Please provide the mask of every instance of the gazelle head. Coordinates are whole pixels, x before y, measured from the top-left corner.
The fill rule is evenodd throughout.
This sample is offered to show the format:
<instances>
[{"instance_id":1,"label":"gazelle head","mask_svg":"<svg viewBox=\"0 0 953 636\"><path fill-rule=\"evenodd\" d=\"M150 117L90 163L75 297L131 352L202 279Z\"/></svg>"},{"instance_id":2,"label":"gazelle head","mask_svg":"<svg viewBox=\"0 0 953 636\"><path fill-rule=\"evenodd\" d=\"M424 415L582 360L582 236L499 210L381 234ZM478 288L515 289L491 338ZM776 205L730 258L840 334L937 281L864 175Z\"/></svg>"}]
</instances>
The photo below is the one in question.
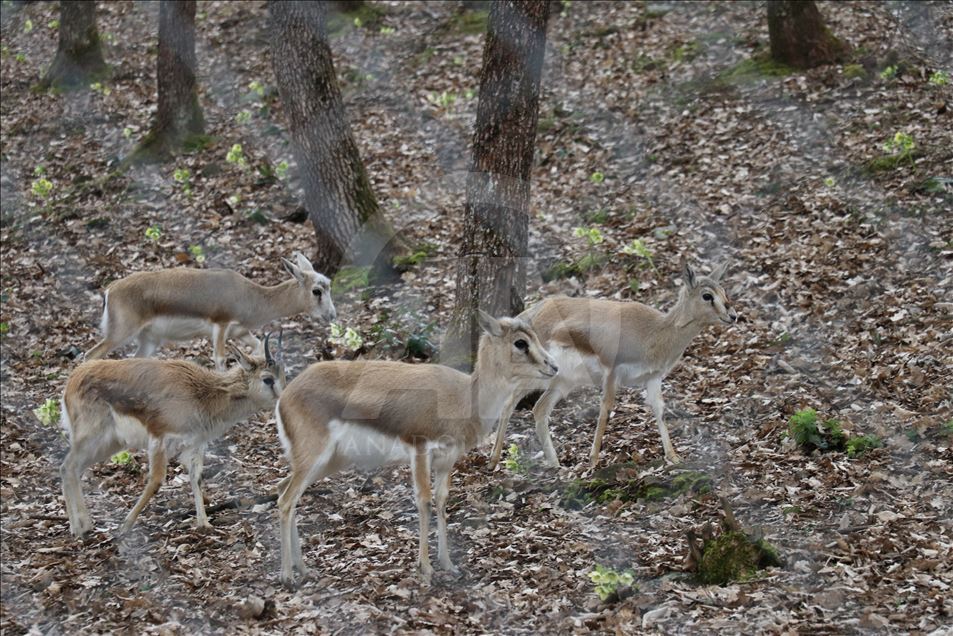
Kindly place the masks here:
<instances>
[{"instance_id":1,"label":"gazelle head","mask_svg":"<svg viewBox=\"0 0 953 636\"><path fill-rule=\"evenodd\" d=\"M555 362L540 342L534 329L524 320L517 318L495 318L480 309L478 316L478 321L485 334L481 339L478 360L480 366L488 365L497 376L511 380L522 379L540 380L554 377L558 371Z\"/></svg>"},{"instance_id":2,"label":"gazelle head","mask_svg":"<svg viewBox=\"0 0 953 636\"><path fill-rule=\"evenodd\" d=\"M262 408L273 407L280 395L286 384L286 378L282 360L282 336L280 331L275 350L271 350L270 340L271 334L266 335L264 341L264 358L247 354L239 347L232 345L231 352L241 369L241 373L248 386L248 395L251 400L262 405Z\"/></svg>"},{"instance_id":3,"label":"gazelle head","mask_svg":"<svg viewBox=\"0 0 953 636\"><path fill-rule=\"evenodd\" d=\"M294 252L294 262L285 258L281 259L286 270L297 280L303 305L312 317L327 322L333 321L336 317L336 311L331 296L331 281L325 276L315 271L309 260L299 252Z\"/></svg>"},{"instance_id":4,"label":"gazelle head","mask_svg":"<svg viewBox=\"0 0 953 636\"><path fill-rule=\"evenodd\" d=\"M681 293L685 301L689 305L692 318L704 324L715 324L719 322L730 324L737 322L737 314L731 307L725 291L720 282L727 268L728 262L723 262L708 276L698 276L689 264L683 263L682 279L685 284Z\"/></svg>"}]
</instances>

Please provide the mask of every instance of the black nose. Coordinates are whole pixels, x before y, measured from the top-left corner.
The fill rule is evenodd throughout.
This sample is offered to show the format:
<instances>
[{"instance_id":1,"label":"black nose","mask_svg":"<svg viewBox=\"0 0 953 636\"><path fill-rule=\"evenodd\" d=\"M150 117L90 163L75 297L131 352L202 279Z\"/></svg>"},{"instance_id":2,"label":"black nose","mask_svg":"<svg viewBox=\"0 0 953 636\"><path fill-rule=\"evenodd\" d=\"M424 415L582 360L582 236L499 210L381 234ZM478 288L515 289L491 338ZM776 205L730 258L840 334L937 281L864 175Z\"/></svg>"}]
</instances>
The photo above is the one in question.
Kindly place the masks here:
<instances>
[{"instance_id":1,"label":"black nose","mask_svg":"<svg viewBox=\"0 0 953 636\"><path fill-rule=\"evenodd\" d=\"M557 374L558 372L558 368L557 366L550 363L549 362L549 366L552 370L554 374Z\"/></svg>"}]
</instances>

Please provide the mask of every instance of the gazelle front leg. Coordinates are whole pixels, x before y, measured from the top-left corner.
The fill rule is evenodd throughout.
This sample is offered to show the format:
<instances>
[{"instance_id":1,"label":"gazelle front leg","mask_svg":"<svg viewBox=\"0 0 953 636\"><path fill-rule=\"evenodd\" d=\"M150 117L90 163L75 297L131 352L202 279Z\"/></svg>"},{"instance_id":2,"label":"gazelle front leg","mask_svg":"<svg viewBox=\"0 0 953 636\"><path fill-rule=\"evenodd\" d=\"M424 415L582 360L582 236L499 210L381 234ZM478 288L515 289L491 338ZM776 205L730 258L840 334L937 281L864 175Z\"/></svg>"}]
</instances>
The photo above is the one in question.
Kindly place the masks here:
<instances>
[{"instance_id":1,"label":"gazelle front leg","mask_svg":"<svg viewBox=\"0 0 953 636\"><path fill-rule=\"evenodd\" d=\"M615 370L613 368L604 374L602 390L602 400L599 418L590 456L590 465L593 469L598 463L603 437L610 414L615 405L616 391L616 377Z\"/></svg>"},{"instance_id":2,"label":"gazelle front leg","mask_svg":"<svg viewBox=\"0 0 953 636\"><path fill-rule=\"evenodd\" d=\"M646 385L646 400L651 407L654 413L661 438L664 452L666 460L672 464L676 464L682 461L675 451L673 446L670 440L668 430L663 420L664 406L661 390L661 378L657 378L649 381Z\"/></svg>"},{"instance_id":3,"label":"gazelle front leg","mask_svg":"<svg viewBox=\"0 0 953 636\"><path fill-rule=\"evenodd\" d=\"M522 397L522 391L516 391L505 404L499 422L494 446L490 458L490 471L494 470L500 461L508 423L517 405Z\"/></svg>"},{"instance_id":4,"label":"gazelle front leg","mask_svg":"<svg viewBox=\"0 0 953 636\"><path fill-rule=\"evenodd\" d=\"M419 518L419 544L418 567L423 585L429 585L432 578L433 569L430 562L428 545L431 502L430 467L430 461L429 452L422 445L414 449L411 461L411 469Z\"/></svg>"},{"instance_id":5,"label":"gazelle front leg","mask_svg":"<svg viewBox=\"0 0 953 636\"><path fill-rule=\"evenodd\" d=\"M211 527L206 514L202 489L202 474L204 466L204 447L194 449L190 449L183 459L188 471L194 500L196 509L196 528L207 528Z\"/></svg>"},{"instance_id":6,"label":"gazelle front leg","mask_svg":"<svg viewBox=\"0 0 953 636\"><path fill-rule=\"evenodd\" d=\"M225 371L225 342L228 329L228 325L222 325L215 322L212 327L213 355L216 370L221 371Z\"/></svg>"},{"instance_id":7,"label":"gazelle front leg","mask_svg":"<svg viewBox=\"0 0 953 636\"><path fill-rule=\"evenodd\" d=\"M456 458L445 456L434 457L434 484L435 488L434 499L437 514L438 534L438 562L443 569L455 574L459 572L450 559L448 543L446 505L448 497L452 468Z\"/></svg>"}]
</instances>

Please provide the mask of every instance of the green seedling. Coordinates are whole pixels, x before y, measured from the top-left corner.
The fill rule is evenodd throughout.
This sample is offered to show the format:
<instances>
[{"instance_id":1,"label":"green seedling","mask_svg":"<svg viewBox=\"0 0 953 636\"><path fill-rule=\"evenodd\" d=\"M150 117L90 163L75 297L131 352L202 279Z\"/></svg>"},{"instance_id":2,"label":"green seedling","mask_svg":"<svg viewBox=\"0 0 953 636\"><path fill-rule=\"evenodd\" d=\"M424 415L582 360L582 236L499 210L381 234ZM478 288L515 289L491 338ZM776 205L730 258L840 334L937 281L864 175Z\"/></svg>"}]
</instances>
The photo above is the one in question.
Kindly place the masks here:
<instances>
[{"instance_id":1,"label":"green seedling","mask_svg":"<svg viewBox=\"0 0 953 636\"><path fill-rule=\"evenodd\" d=\"M331 335L330 339L332 343L345 346L349 350L355 351L362 347L364 342L362 337L357 331L350 327L344 328L339 324L335 323L331 323L330 327Z\"/></svg>"},{"instance_id":2,"label":"green seedling","mask_svg":"<svg viewBox=\"0 0 953 636\"><path fill-rule=\"evenodd\" d=\"M58 401L52 398L49 398L41 405L32 411L43 426L51 426L57 424L60 419L60 411Z\"/></svg>"},{"instance_id":3,"label":"green seedling","mask_svg":"<svg viewBox=\"0 0 953 636\"><path fill-rule=\"evenodd\" d=\"M274 170L275 174L279 179L284 180L287 176L289 168L288 161L282 160L275 166Z\"/></svg>"},{"instance_id":4,"label":"green seedling","mask_svg":"<svg viewBox=\"0 0 953 636\"><path fill-rule=\"evenodd\" d=\"M176 168L173 174L174 181L181 184L183 191L187 194L191 194L192 190L190 181L191 173L188 168Z\"/></svg>"},{"instance_id":5,"label":"green seedling","mask_svg":"<svg viewBox=\"0 0 953 636\"><path fill-rule=\"evenodd\" d=\"M869 450L882 447L882 442L879 437L872 435L863 435L849 438L846 443L848 457L854 458L864 453Z\"/></svg>"},{"instance_id":6,"label":"green seedling","mask_svg":"<svg viewBox=\"0 0 953 636\"><path fill-rule=\"evenodd\" d=\"M33 181L31 188L32 194L36 197L42 199L47 199L51 194L53 190L53 184L47 179L42 177Z\"/></svg>"},{"instance_id":7,"label":"green seedling","mask_svg":"<svg viewBox=\"0 0 953 636\"><path fill-rule=\"evenodd\" d=\"M203 263L207 260L203 249L201 245L189 245L189 252L197 263Z\"/></svg>"},{"instance_id":8,"label":"green seedling","mask_svg":"<svg viewBox=\"0 0 953 636\"><path fill-rule=\"evenodd\" d=\"M950 79L948 73L942 70L937 70L931 74L928 81L930 85L935 86L944 86L948 84Z\"/></svg>"},{"instance_id":9,"label":"green seedling","mask_svg":"<svg viewBox=\"0 0 953 636\"><path fill-rule=\"evenodd\" d=\"M44 166L42 165L37 165L34 169L34 175L38 177L42 176L46 174L46 170Z\"/></svg>"},{"instance_id":10,"label":"green seedling","mask_svg":"<svg viewBox=\"0 0 953 636\"><path fill-rule=\"evenodd\" d=\"M363 25L363 20L359 17L355 17L353 20L353 24L355 28L361 28Z\"/></svg>"},{"instance_id":11,"label":"green seedling","mask_svg":"<svg viewBox=\"0 0 953 636\"><path fill-rule=\"evenodd\" d=\"M25 33L31 33L34 27L33 21L28 18L24 21L23 26L23 32Z\"/></svg>"},{"instance_id":12,"label":"green seedling","mask_svg":"<svg viewBox=\"0 0 953 636\"><path fill-rule=\"evenodd\" d=\"M111 93L111 89L107 86L100 82L94 82L89 85L90 90L94 92L99 93L104 96L109 96Z\"/></svg>"},{"instance_id":13,"label":"green seedling","mask_svg":"<svg viewBox=\"0 0 953 636\"><path fill-rule=\"evenodd\" d=\"M634 574L630 571L618 572L613 569L600 565L596 565L593 571L588 574L591 581L595 586L594 590L598 597L604 602L613 597L617 596L621 588L631 587L634 581Z\"/></svg>"},{"instance_id":14,"label":"green seedling","mask_svg":"<svg viewBox=\"0 0 953 636\"><path fill-rule=\"evenodd\" d=\"M237 165L243 168L247 167L247 160L243 152L242 144L233 144L226 155L226 161Z\"/></svg>"},{"instance_id":15,"label":"green seedling","mask_svg":"<svg viewBox=\"0 0 953 636\"><path fill-rule=\"evenodd\" d=\"M592 183L596 184L600 184L604 182L605 178L605 174L599 171L595 171L590 175L589 179Z\"/></svg>"},{"instance_id":16,"label":"green seedling","mask_svg":"<svg viewBox=\"0 0 953 636\"><path fill-rule=\"evenodd\" d=\"M382 35L390 35L396 32L395 28L386 26L381 26L378 32Z\"/></svg>"},{"instance_id":17,"label":"green seedling","mask_svg":"<svg viewBox=\"0 0 953 636\"><path fill-rule=\"evenodd\" d=\"M58 19L52 19L47 23L47 27L51 30L56 30L60 27L60 23Z\"/></svg>"},{"instance_id":18,"label":"green seedling","mask_svg":"<svg viewBox=\"0 0 953 636\"><path fill-rule=\"evenodd\" d=\"M886 67L881 71L880 76L881 79L886 81L892 79L896 77L898 72L898 67L895 65L891 65Z\"/></svg>"},{"instance_id":19,"label":"green seedling","mask_svg":"<svg viewBox=\"0 0 953 636\"><path fill-rule=\"evenodd\" d=\"M457 95L452 92L444 91L438 95L435 93L428 93L427 98L431 103L437 105L446 110L450 108L457 100Z\"/></svg>"},{"instance_id":20,"label":"green seedling","mask_svg":"<svg viewBox=\"0 0 953 636\"><path fill-rule=\"evenodd\" d=\"M146 238L152 241L157 242L162 235L160 227L156 225L154 225L146 229L145 234Z\"/></svg>"},{"instance_id":21,"label":"green seedling","mask_svg":"<svg viewBox=\"0 0 953 636\"><path fill-rule=\"evenodd\" d=\"M122 132L122 136L126 139L130 139L133 135L133 131L131 127L124 127L123 131Z\"/></svg>"},{"instance_id":22,"label":"green seedling","mask_svg":"<svg viewBox=\"0 0 953 636\"><path fill-rule=\"evenodd\" d=\"M521 460L521 454L517 445L514 443L507 448L507 456L503 462L506 469L512 472L522 474L526 473L526 469Z\"/></svg>"},{"instance_id":23,"label":"green seedling","mask_svg":"<svg viewBox=\"0 0 953 636\"><path fill-rule=\"evenodd\" d=\"M252 115L250 111L245 108L235 115L235 120L239 125L243 125L248 123L251 119Z\"/></svg>"},{"instance_id":24,"label":"green seedling","mask_svg":"<svg viewBox=\"0 0 953 636\"><path fill-rule=\"evenodd\" d=\"M637 256L645 259L654 271L656 268L652 257L652 253L642 240L638 239L635 239L621 249L623 254Z\"/></svg>"},{"instance_id":25,"label":"green seedling","mask_svg":"<svg viewBox=\"0 0 953 636\"><path fill-rule=\"evenodd\" d=\"M836 180L832 177L826 177L823 182L826 187L831 188L835 187L836 183Z\"/></svg>"},{"instance_id":26,"label":"green seedling","mask_svg":"<svg viewBox=\"0 0 953 636\"><path fill-rule=\"evenodd\" d=\"M953 417L944 423L941 427L942 433L949 435L953 435Z\"/></svg>"},{"instance_id":27,"label":"green seedling","mask_svg":"<svg viewBox=\"0 0 953 636\"><path fill-rule=\"evenodd\" d=\"M8 334L10 330L10 327L8 322L0 322L0 336L4 336Z\"/></svg>"},{"instance_id":28,"label":"green seedling","mask_svg":"<svg viewBox=\"0 0 953 636\"><path fill-rule=\"evenodd\" d=\"M604 242L604 237L599 229L595 227L584 228L582 227L576 227L574 230L574 236L582 238L586 238L590 247L593 247Z\"/></svg>"},{"instance_id":29,"label":"green seedling","mask_svg":"<svg viewBox=\"0 0 953 636\"><path fill-rule=\"evenodd\" d=\"M131 464L134 460L133 456L128 450L124 450L115 454L110 457L110 462L117 465L124 466Z\"/></svg>"},{"instance_id":30,"label":"green seedling","mask_svg":"<svg viewBox=\"0 0 953 636\"><path fill-rule=\"evenodd\" d=\"M263 84L256 80L249 83L248 86L249 90L254 93L259 97L263 97L265 93L265 89Z\"/></svg>"},{"instance_id":31,"label":"green seedling","mask_svg":"<svg viewBox=\"0 0 953 636\"><path fill-rule=\"evenodd\" d=\"M20 52L19 52L15 54L14 59L19 63L26 63L27 61L27 57L24 53Z\"/></svg>"}]
</instances>

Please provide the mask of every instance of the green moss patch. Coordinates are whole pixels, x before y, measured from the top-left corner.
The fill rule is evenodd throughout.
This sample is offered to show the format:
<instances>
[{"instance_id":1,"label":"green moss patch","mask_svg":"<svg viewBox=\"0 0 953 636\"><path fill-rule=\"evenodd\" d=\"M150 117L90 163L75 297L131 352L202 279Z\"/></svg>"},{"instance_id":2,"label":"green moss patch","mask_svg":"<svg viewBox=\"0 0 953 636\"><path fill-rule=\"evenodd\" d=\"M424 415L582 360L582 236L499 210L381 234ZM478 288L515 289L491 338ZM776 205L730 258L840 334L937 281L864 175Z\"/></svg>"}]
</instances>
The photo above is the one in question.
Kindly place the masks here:
<instances>
[{"instance_id":1,"label":"green moss patch","mask_svg":"<svg viewBox=\"0 0 953 636\"><path fill-rule=\"evenodd\" d=\"M727 531L706 543L698 570L698 577L701 582L707 584L724 585L731 582L753 578L759 570L773 566L781 566L781 560L775 547L763 539L753 540L741 531Z\"/></svg>"},{"instance_id":2,"label":"green moss patch","mask_svg":"<svg viewBox=\"0 0 953 636\"><path fill-rule=\"evenodd\" d=\"M607 467L596 472L590 479L573 481L564 489L561 501L563 507L570 509L578 509L595 502L603 504L615 501L660 501L676 497L684 493L703 494L710 492L712 488L711 478L706 474L695 471L684 471L663 475L654 475L639 477L640 466L632 462L626 462Z\"/></svg>"},{"instance_id":3,"label":"green moss patch","mask_svg":"<svg viewBox=\"0 0 953 636\"><path fill-rule=\"evenodd\" d=\"M761 79L783 77L794 73L795 69L772 60L769 55L759 55L746 59L719 73L716 80L727 83L745 83Z\"/></svg>"}]
</instances>

